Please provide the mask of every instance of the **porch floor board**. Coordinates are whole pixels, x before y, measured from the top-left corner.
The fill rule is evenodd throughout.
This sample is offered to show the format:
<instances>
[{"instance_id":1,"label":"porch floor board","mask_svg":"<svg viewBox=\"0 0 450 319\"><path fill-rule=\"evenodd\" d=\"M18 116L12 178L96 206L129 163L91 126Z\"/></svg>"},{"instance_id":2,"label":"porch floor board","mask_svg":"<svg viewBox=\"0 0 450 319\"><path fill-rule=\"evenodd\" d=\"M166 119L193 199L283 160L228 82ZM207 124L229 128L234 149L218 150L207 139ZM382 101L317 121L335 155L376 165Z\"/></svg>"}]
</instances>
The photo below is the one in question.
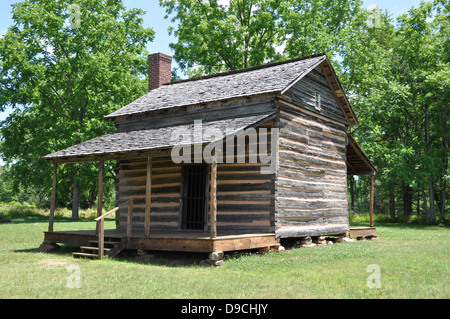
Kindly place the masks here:
<instances>
[{"instance_id":1,"label":"porch floor board","mask_svg":"<svg viewBox=\"0 0 450 319\"><path fill-rule=\"evenodd\" d=\"M229 251L262 248L278 244L275 234L271 233L246 234L226 233L219 234L216 238L210 238L209 232L199 231L177 231L151 230L149 238L145 237L144 230L133 230L132 237L126 240L126 230L118 229L107 229L105 232L105 240L110 239L118 239L126 241L126 245L126 249L135 249L169 251L200 252ZM95 230L80 230L76 231L61 231L45 232L45 242L52 243L75 245L81 246L88 245L90 241L97 240L97 235Z\"/></svg>"},{"instance_id":2,"label":"porch floor board","mask_svg":"<svg viewBox=\"0 0 450 319\"><path fill-rule=\"evenodd\" d=\"M355 227L353 226L349 228L349 237L376 237L376 228L374 227Z\"/></svg>"}]
</instances>

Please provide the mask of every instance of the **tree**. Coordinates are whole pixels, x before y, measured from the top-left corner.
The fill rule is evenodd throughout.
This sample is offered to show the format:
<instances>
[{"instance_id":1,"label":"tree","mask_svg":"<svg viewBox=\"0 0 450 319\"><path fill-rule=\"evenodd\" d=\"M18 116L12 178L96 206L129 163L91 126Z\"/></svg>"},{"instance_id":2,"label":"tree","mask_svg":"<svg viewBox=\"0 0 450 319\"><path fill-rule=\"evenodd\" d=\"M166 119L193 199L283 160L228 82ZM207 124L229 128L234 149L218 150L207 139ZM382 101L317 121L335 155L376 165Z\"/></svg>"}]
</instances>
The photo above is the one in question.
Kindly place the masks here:
<instances>
[{"instance_id":1,"label":"tree","mask_svg":"<svg viewBox=\"0 0 450 319\"><path fill-rule=\"evenodd\" d=\"M255 65L262 64L267 57L273 58L275 54L275 47L278 43L279 29L279 9L282 1L278 0L242 1L232 1L227 5L222 5L216 0L205 1L191 0L176 1L172 0L161 0L160 5L166 8L167 15L174 14L171 20L178 23L178 29L170 28L169 33L177 36L178 42L169 45L175 52L174 56L183 72L188 70L191 75L214 73L227 70L234 70Z\"/></svg>"},{"instance_id":2,"label":"tree","mask_svg":"<svg viewBox=\"0 0 450 319\"><path fill-rule=\"evenodd\" d=\"M399 17L398 40L395 47L398 77L410 98L404 106L405 115L412 120L411 127L412 135L406 138L412 138L412 148L416 150L416 168L417 184L428 189L429 209L429 222L434 223L436 219L436 213L435 202L439 202L439 197L435 197L436 189L441 188L441 213L444 218L446 188L445 177L448 173L448 150L447 143L449 135L448 129L448 105L450 98L450 88L449 83L450 65L448 49L449 45L449 23L448 19L450 8L449 1L436 1L432 3L423 3L418 7Z\"/></svg>"},{"instance_id":3,"label":"tree","mask_svg":"<svg viewBox=\"0 0 450 319\"><path fill-rule=\"evenodd\" d=\"M281 16L284 28L283 33L285 49L283 54L288 58L294 58L312 54L326 52L331 59L336 56L340 47L345 46L348 41L351 40L353 30L358 23L365 20L365 11L362 7L362 1L354 0L290 0L288 1L283 1L283 8ZM334 64L339 65L338 59Z\"/></svg>"},{"instance_id":4,"label":"tree","mask_svg":"<svg viewBox=\"0 0 450 319\"><path fill-rule=\"evenodd\" d=\"M449 118L448 110L449 92L449 1L422 2L419 7L411 9L395 21L387 11L363 9L361 1L301 0L232 0L228 1L208 0L159 0L168 15L177 26L169 30L176 38L176 42L171 45L181 69L191 76L249 67L280 60L324 52L329 56L353 108L358 115L360 126L351 128L351 132L378 169L376 179L377 207L382 211L389 211L393 217L409 217L413 212L413 204L416 203L416 213L425 212L430 223L436 220L436 206L440 211L441 218L445 219L450 175L448 162ZM359 178L351 181L350 195L367 189L367 178Z\"/></svg>"},{"instance_id":5,"label":"tree","mask_svg":"<svg viewBox=\"0 0 450 319\"><path fill-rule=\"evenodd\" d=\"M398 78L409 98L403 105L404 114L411 122L408 134L404 138L411 141L409 145L415 152L415 159L410 161L416 165L411 171L414 182L409 184L411 188L418 188L427 189L429 206L428 211L424 195L424 209L430 213L426 216L428 222L432 223L436 221L436 196L436 189L441 188L442 209L440 217L444 218L446 188L445 183L445 175L448 175L448 150L445 146L445 142L448 138L448 103L450 95L449 86L449 77L450 67L446 45L448 50L448 12L450 8L443 6L443 2L423 3L416 9L412 9L406 14L399 17L398 40L394 50L397 56L396 62Z\"/></svg>"},{"instance_id":6,"label":"tree","mask_svg":"<svg viewBox=\"0 0 450 319\"><path fill-rule=\"evenodd\" d=\"M228 1L208 0L160 0L160 5L166 9L166 18L171 17L171 21L177 24L177 28L170 27L169 33L175 35L177 42L170 44L175 53L174 57L180 66L182 71L186 71L189 76L194 76L250 67L294 57L324 52L333 54L340 44L342 32L350 25L359 11L361 0L347 1L315 0L232 0Z\"/></svg>"},{"instance_id":7,"label":"tree","mask_svg":"<svg viewBox=\"0 0 450 319\"><path fill-rule=\"evenodd\" d=\"M1 134L4 140L1 151L5 160L10 164L15 183L34 188L43 194L50 190L51 164L41 159L45 155L114 130L112 124L103 120L104 116L145 93L147 68L145 45L155 37L152 29L142 27L143 11L138 9L127 10L121 0L79 0L75 6L68 1L26 0L11 6L14 23L0 42L0 110L10 104L15 111L1 125ZM59 170L59 184L65 193L72 187L73 218L78 220L78 206L81 196L95 186L95 167L90 164L63 165Z\"/></svg>"},{"instance_id":8,"label":"tree","mask_svg":"<svg viewBox=\"0 0 450 319\"><path fill-rule=\"evenodd\" d=\"M416 198L417 212L420 212L420 201L428 223L436 222L435 202L439 203L442 221L445 219L445 200L447 196L448 156L448 111L449 89L448 28L448 2L437 2L431 3L423 3L417 8L413 8L397 19L397 28L386 21L378 28L355 34L354 42L346 49L343 62L344 70L348 71L342 77L351 93L351 102L359 117L361 125L354 133L379 170L377 177L381 186L380 191L387 195L387 204L393 216L398 209L407 217L412 214L414 198Z\"/></svg>"}]
</instances>

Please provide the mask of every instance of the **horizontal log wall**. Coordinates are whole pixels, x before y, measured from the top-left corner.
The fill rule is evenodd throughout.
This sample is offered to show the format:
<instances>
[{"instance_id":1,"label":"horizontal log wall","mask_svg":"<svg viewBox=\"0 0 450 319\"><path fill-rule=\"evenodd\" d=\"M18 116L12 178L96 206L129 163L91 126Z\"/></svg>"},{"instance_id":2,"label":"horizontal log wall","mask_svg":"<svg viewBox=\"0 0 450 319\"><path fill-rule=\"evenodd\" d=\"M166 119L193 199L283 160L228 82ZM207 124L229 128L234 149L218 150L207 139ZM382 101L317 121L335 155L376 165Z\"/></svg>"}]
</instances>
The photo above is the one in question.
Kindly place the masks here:
<instances>
[{"instance_id":1,"label":"horizontal log wall","mask_svg":"<svg viewBox=\"0 0 450 319\"><path fill-rule=\"evenodd\" d=\"M226 156L226 149L224 149L224 163L217 164L217 234L234 232L243 234L248 233L274 232L274 174L261 174L261 167L271 165L259 163L249 163L249 151L255 144L249 142L254 137L251 133L246 140L246 148L245 155L238 154L238 142L235 137L235 144L234 155L232 163L227 163ZM153 158L152 179L150 229L179 230L181 217L180 205L182 178L182 164L174 164L170 157ZM145 194L146 188L146 158L118 162L119 170L117 181L117 199L119 205L131 198L135 199L133 209L133 229L144 228ZM118 212L117 219L118 227L126 230L127 211L126 207L121 207ZM268 128L267 141L267 153L271 154L271 140L270 128L273 124L273 120L260 127ZM237 163L238 159L243 159L244 163ZM192 162L195 155L192 148ZM256 144L260 145L258 139Z\"/></svg>"},{"instance_id":2,"label":"horizontal log wall","mask_svg":"<svg viewBox=\"0 0 450 319\"><path fill-rule=\"evenodd\" d=\"M273 220L271 221L273 202L273 197L272 193L273 185L273 180L272 175L264 175L260 173L260 169L261 165L255 164L218 164L217 179L217 223L218 235L222 231L233 231L247 233L270 232L273 224Z\"/></svg>"},{"instance_id":3,"label":"horizontal log wall","mask_svg":"<svg viewBox=\"0 0 450 319\"><path fill-rule=\"evenodd\" d=\"M316 69L299 82L288 96L303 96L289 102L282 100L278 102L280 110L279 118L280 122L279 157L279 166L276 182L276 226L278 235L289 237L299 237L314 234L318 236L323 235L328 235L332 232L345 230L348 225L348 214L346 168L346 127L343 114L329 87L321 70ZM306 99L305 96L313 97L315 90L320 90L322 97L322 111L317 111L314 106L314 99Z\"/></svg>"},{"instance_id":4,"label":"horizontal log wall","mask_svg":"<svg viewBox=\"0 0 450 319\"><path fill-rule=\"evenodd\" d=\"M237 149L238 141L235 139L234 143L236 146L234 154L234 163L226 163L218 164L217 177L217 225L218 233L220 236L220 231L233 231L237 233L263 233L274 232L274 183L275 174L261 174L261 168L269 166L270 164L261 164L258 156L258 163L249 163L249 150L257 145L249 142L254 138L254 134L249 134L249 138L245 142L247 146L244 159L245 163L237 163L238 158L243 158L237 155ZM256 129L263 128L267 128L267 155L271 154L271 130L274 122L270 121ZM259 136L256 136L259 151L260 149ZM224 152L225 157L228 154Z\"/></svg>"},{"instance_id":5,"label":"horizontal log wall","mask_svg":"<svg viewBox=\"0 0 450 319\"><path fill-rule=\"evenodd\" d=\"M181 178L182 167L173 163L170 157L164 157L162 158L153 158L152 172L151 213L150 230L155 229L175 230L179 229ZM134 199L133 212L133 229L144 229L144 223L145 202L146 186L146 176L147 158L119 162L119 166L118 183L117 187L118 193L117 199L120 204L132 198ZM117 219L119 229L126 229L127 213L127 207L121 207L118 212Z\"/></svg>"},{"instance_id":6,"label":"horizontal log wall","mask_svg":"<svg viewBox=\"0 0 450 319\"><path fill-rule=\"evenodd\" d=\"M153 129L180 125L193 124L195 120L201 119L204 121L214 121L251 115L263 114L273 110L273 98L266 95L252 98L240 98L220 103L210 103L207 105L198 105L185 108L177 108L151 113L153 114L126 117L117 119L115 123L118 132L148 129Z\"/></svg>"}]
</instances>

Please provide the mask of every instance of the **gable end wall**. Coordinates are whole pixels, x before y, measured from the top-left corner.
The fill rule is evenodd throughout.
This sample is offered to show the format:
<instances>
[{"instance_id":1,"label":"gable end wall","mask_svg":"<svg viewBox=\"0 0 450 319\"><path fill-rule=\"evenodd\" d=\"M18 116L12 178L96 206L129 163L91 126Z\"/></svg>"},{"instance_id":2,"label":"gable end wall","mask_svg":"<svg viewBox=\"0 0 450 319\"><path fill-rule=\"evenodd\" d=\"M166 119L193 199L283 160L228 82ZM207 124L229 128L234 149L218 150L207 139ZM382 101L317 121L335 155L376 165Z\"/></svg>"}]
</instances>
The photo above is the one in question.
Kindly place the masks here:
<instances>
[{"instance_id":1,"label":"gable end wall","mask_svg":"<svg viewBox=\"0 0 450 319\"><path fill-rule=\"evenodd\" d=\"M279 167L276 180L276 218L275 218L277 237L292 237L338 235L348 232L347 176L346 171L346 121L338 103L334 98L320 67L313 72L304 78L286 93L291 99L279 101L279 124L280 130L279 151ZM314 107L314 92L320 90L322 97L322 109L319 113Z\"/></svg>"}]
</instances>

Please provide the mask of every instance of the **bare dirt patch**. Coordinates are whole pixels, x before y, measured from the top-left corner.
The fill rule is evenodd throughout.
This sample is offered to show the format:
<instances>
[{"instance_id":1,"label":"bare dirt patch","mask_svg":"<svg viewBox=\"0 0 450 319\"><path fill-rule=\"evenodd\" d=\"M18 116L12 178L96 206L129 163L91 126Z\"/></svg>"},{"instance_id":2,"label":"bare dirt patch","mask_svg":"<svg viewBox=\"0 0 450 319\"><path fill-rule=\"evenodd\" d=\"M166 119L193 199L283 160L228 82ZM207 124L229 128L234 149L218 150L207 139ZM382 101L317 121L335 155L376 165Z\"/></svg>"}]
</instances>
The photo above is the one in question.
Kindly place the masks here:
<instances>
[{"instance_id":1,"label":"bare dirt patch","mask_svg":"<svg viewBox=\"0 0 450 319\"><path fill-rule=\"evenodd\" d=\"M74 263L73 261L69 261L51 260L42 260L38 262L40 263L38 264L43 264L49 266L57 266L68 265Z\"/></svg>"}]
</instances>

